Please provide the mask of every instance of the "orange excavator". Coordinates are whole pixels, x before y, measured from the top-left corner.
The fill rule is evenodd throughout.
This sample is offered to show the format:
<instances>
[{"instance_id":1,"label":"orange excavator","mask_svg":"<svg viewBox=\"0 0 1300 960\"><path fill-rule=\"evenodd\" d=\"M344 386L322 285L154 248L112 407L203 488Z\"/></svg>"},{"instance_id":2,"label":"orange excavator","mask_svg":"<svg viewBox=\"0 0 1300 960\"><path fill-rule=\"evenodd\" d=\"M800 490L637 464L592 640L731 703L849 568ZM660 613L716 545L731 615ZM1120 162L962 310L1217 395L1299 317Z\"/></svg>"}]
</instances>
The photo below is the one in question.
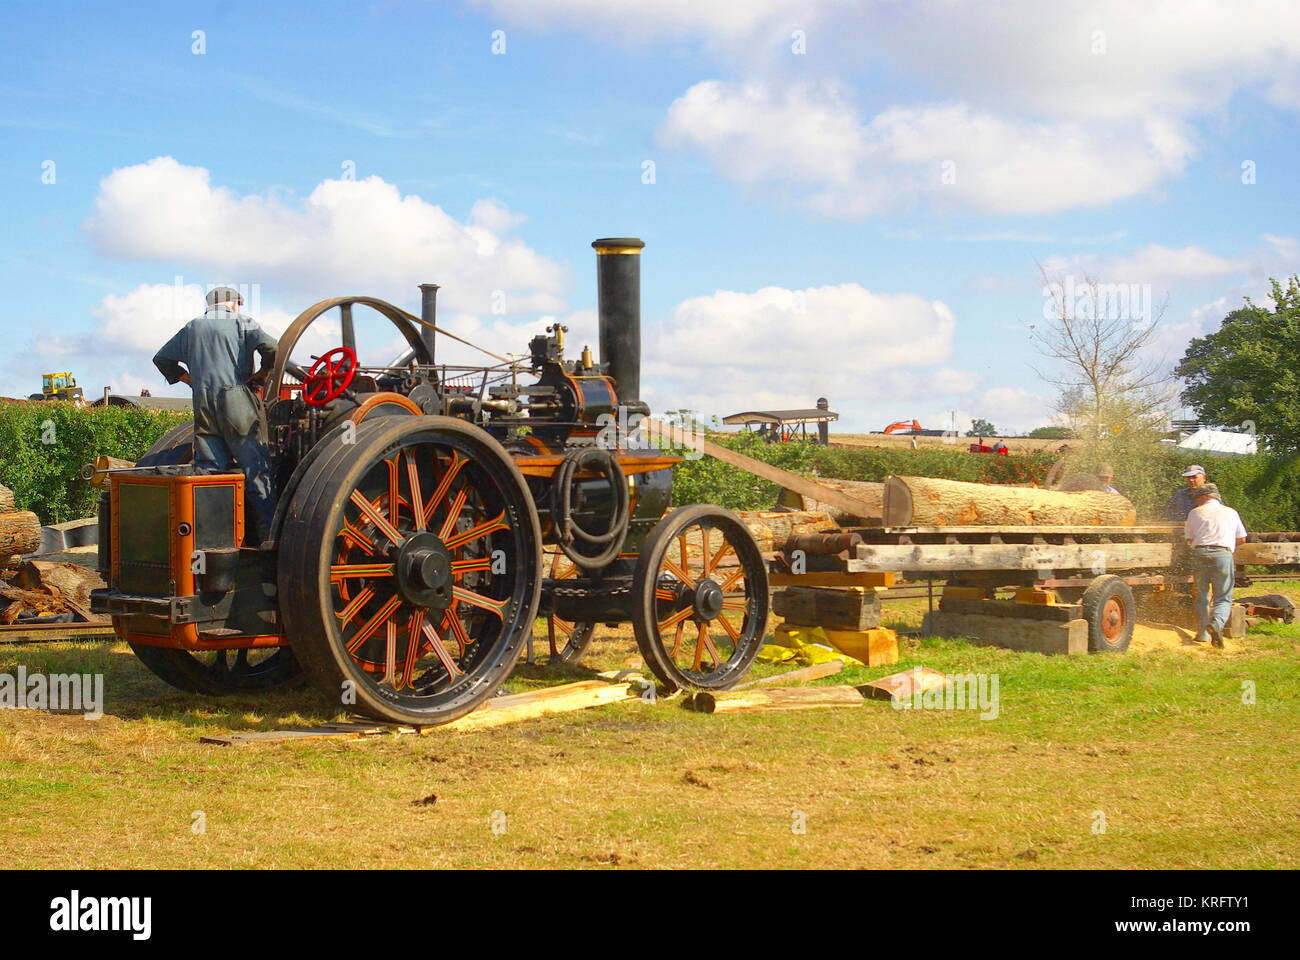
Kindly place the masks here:
<instances>
[{"instance_id":1,"label":"orange excavator","mask_svg":"<svg viewBox=\"0 0 1300 960\"><path fill-rule=\"evenodd\" d=\"M892 423L884 428L881 432L887 435L896 432L909 432L922 433L923 429L919 422L915 419L908 421L900 421Z\"/></svg>"}]
</instances>

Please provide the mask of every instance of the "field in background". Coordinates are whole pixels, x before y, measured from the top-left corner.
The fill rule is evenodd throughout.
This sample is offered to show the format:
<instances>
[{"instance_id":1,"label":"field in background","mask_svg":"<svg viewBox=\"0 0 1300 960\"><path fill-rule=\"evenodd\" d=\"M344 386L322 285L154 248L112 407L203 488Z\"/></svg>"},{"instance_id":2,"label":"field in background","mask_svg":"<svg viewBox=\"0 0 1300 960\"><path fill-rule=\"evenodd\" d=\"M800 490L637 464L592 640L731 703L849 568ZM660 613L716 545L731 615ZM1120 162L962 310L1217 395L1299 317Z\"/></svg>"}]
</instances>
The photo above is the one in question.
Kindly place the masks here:
<instances>
[{"instance_id":1,"label":"field in background","mask_svg":"<svg viewBox=\"0 0 1300 960\"><path fill-rule=\"evenodd\" d=\"M685 712L674 702L622 704L480 732L223 748L198 743L201 734L312 724L332 716L310 692L217 701L173 692L138 665L124 644L0 647L0 671L105 672L108 713L100 720L0 709L0 855L13 867L760 867L1241 867L1300 867L1300 825L1293 812L1300 781L1300 678L1299 627L1270 624L1222 653L1161 649L1119 656L1045 657L934 639L909 640L896 667L855 670L828 682L858 682L918 664L949 672L995 674L999 679L999 716L985 720L975 711L898 711L879 701L848 709L707 716ZM637 661L629 631L601 629L585 666L604 669ZM515 690L572 679L581 672L521 666L509 684ZM889 622L901 628L918 625L924 600L888 603ZM1300 584L1269 585L1300 598ZM200 812L207 832L191 830Z\"/></svg>"}]
</instances>

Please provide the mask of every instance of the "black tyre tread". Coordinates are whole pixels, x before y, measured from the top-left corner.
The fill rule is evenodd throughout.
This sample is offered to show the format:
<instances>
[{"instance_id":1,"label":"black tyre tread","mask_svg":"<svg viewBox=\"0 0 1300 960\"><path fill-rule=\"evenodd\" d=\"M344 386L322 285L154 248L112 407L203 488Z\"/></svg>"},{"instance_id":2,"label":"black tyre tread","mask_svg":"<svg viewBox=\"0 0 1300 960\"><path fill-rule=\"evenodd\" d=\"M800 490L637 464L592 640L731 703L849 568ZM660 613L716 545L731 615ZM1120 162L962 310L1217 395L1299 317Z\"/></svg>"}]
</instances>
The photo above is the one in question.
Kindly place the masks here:
<instances>
[{"instance_id":1,"label":"black tyre tread","mask_svg":"<svg viewBox=\"0 0 1300 960\"><path fill-rule=\"evenodd\" d=\"M1136 620L1136 606L1131 586L1119 576L1108 574L1098 577L1086 588L1081 599L1082 613L1088 627L1088 652L1108 652L1121 653L1126 651L1131 640ZM1126 612L1126 630L1116 642L1109 642L1102 631L1100 622L1102 610L1108 601L1114 598L1119 598Z\"/></svg>"},{"instance_id":2,"label":"black tyre tread","mask_svg":"<svg viewBox=\"0 0 1300 960\"><path fill-rule=\"evenodd\" d=\"M770 605L770 597L765 568L758 544L735 512L713 505L702 504L677 508L664 517L653 529L646 539L637 562L632 589L637 600L634 610L633 626L638 646L647 665L668 691L684 688L715 690L729 689L741 680L752 664L765 637ZM720 520L732 527L732 532L749 544L762 576L757 586L759 594L756 598L759 619L754 642L729 669L715 680L703 683L687 678L667 657L657 637L653 636L647 618L653 616L653 588L646 590L646 578L657 573L666 545L680 529L694 524L705 518Z\"/></svg>"}]
</instances>

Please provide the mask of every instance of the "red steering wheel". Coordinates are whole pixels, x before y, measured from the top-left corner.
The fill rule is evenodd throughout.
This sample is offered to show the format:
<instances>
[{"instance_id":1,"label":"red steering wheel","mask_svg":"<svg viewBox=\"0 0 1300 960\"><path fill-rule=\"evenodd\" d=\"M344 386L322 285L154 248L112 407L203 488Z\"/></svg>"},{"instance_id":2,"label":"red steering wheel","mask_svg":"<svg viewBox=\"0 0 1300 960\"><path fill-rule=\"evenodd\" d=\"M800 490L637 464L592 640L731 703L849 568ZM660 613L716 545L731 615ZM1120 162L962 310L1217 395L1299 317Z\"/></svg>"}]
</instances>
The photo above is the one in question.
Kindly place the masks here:
<instances>
[{"instance_id":1,"label":"red steering wheel","mask_svg":"<svg viewBox=\"0 0 1300 960\"><path fill-rule=\"evenodd\" d=\"M306 404L313 407L321 407L342 395L352 382L357 370L357 357L354 349L341 345L316 358L308 373L302 389L302 397Z\"/></svg>"}]
</instances>

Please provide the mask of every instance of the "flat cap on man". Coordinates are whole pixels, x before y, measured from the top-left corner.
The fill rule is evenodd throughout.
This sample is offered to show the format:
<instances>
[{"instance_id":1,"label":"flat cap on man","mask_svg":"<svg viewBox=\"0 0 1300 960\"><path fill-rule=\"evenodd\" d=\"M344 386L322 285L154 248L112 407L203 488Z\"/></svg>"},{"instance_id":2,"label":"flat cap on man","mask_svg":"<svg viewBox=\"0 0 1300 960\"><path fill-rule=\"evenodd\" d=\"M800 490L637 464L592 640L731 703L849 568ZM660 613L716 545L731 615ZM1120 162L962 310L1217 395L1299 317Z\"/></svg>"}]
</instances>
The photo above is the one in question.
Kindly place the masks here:
<instances>
[{"instance_id":1,"label":"flat cap on man","mask_svg":"<svg viewBox=\"0 0 1300 960\"><path fill-rule=\"evenodd\" d=\"M230 302L242 304L243 298L237 290L228 286L218 286L209 291L206 296L206 302L210 306L225 302Z\"/></svg>"}]
</instances>

